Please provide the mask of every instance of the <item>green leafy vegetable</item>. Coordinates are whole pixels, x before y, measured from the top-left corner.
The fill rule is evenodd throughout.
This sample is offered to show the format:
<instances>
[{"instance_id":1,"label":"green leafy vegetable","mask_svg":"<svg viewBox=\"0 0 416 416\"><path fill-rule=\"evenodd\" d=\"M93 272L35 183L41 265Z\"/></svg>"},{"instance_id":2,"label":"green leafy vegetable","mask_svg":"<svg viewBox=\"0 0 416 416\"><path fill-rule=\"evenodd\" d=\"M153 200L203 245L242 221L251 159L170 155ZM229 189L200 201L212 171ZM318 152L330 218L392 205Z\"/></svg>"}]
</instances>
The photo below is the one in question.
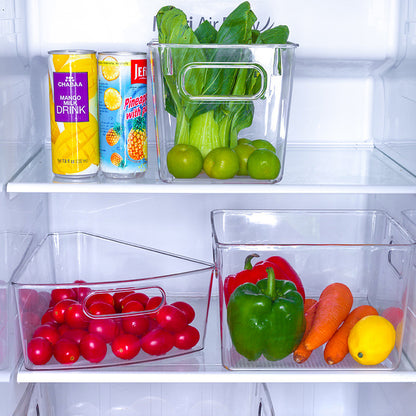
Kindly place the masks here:
<instances>
[{"instance_id":1,"label":"green leafy vegetable","mask_svg":"<svg viewBox=\"0 0 416 416\"><path fill-rule=\"evenodd\" d=\"M236 147L239 132L253 123L254 105L252 100L242 98L253 96L259 92L261 78L258 71L253 69L241 68L235 65L242 62L251 62L251 51L247 48L239 48L167 47L163 44L191 45L210 44L226 45L249 44L286 44L290 32L286 25L276 26L263 32L253 29L257 17L251 9L249 1L245 1L235 8L223 22L218 31L206 20L193 32L183 11L172 6L161 7L156 17L159 42L161 46L162 68L164 78L165 108L176 119L175 144L189 144L198 148L204 157L212 150L218 147ZM188 69L182 79L185 93L178 87L179 75L190 63L198 63L200 67ZM224 97L224 100L193 100L188 96ZM240 97L238 101L225 99L230 96ZM210 61L214 66L209 66Z\"/></svg>"}]
</instances>

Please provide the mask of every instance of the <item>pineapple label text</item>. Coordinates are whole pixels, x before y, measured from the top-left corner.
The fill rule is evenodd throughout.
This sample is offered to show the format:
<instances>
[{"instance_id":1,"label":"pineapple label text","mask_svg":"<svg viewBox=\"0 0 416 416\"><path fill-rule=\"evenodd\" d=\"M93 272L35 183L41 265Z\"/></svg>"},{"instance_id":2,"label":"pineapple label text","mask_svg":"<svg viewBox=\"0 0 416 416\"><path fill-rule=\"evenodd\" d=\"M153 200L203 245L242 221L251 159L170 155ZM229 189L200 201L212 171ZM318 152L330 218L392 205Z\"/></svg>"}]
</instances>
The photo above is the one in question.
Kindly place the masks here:
<instances>
[{"instance_id":1,"label":"pineapple label text","mask_svg":"<svg viewBox=\"0 0 416 416\"><path fill-rule=\"evenodd\" d=\"M76 73L62 73L54 72L54 92L55 114L55 118L57 122L85 122L89 121L88 90L88 72Z\"/></svg>"},{"instance_id":2,"label":"pineapple label text","mask_svg":"<svg viewBox=\"0 0 416 416\"><path fill-rule=\"evenodd\" d=\"M123 110L125 111L125 116L126 120L134 119L140 116L144 116L147 111L147 104L146 106L147 98L147 93L138 97L126 97L124 101L124 106Z\"/></svg>"}]
</instances>

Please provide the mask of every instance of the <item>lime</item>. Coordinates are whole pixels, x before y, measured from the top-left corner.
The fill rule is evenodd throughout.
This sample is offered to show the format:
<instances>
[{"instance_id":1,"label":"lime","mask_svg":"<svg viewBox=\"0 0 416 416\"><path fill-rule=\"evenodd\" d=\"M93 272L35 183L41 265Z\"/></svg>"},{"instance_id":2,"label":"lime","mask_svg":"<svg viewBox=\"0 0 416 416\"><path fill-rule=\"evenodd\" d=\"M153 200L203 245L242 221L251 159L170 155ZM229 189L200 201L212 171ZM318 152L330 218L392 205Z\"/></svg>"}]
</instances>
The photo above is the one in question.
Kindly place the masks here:
<instances>
[{"instance_id":1,"label":"lime","mask_svg":"<svg viewBox=\"0 0 416 416\"><path fill-rule=\"evenodd\" d=\"M248 175L247 164L249 156L257 149L255 147L248 143L243 143L238 144L234 149L233 149L236 153L239 159L239 171L236 173L239 175Z\"/></svg>"},{"instance_id":2,"label":"lime","mask_svg":"<svg viewBox=\"0 0 416 416\"><path fill-rule=\"evenodd\" d=\"M225 147L220 147L213 150L209 152L205 158L203 165L204 170L208 176L212 178L219 179L229 179L235 176L239 169L239 159L236 153L231 148Z\"/></svg>"},{"instance_id":3,"label":"lime","mask_svg":"<svg viewBox=\"0 0 416 416\"><path fill-rule=\"evenodd\" d=\"M246 143L247 144L251 144L251 140L246 138L241 138L237 140L237 145L240 144Z\"/></svg>"},{"instance_id":4,"label":"lime","mask_svg":"<svg viewBox=\"0 0 416 416\"><path fill-rule=\"evenodd\" d=\"M203 159L200 151L195 147L191 145L183 144L178 144L171 148L167 155L167 163L168 169L171 174L177 178L194 178L201 172L203 164Z\"/></svg>"},{"instance_id":5,"label":"lime","mask_svg":"<svg viewBox=\"0 0 416 416\"><path fill-rule=\"evenodd\" d=\"M267 149L257 149L249 156L247 164L248 173L252 178L257 179L264 179L269 180L277 178L279 174L281 167L280 161L276 154L272 151Z\"/></svg>"},{"instance_id":6,"label":"lime","mask_svg":"<svg viewBox=\"0 0 416 416\"><path fill-rule=\"evenodd\" d=\"M365 365L377 365L386 359L395 346L396 340L396 332L393 325L384 317L376 315L371 315L363 318L357 322L351 330L348 337L348 346L351 356L359 363Z\"/></svg>"},{"instance_id":7,"label":"lime","mask_svg":"<svg viewBox=\"0 0 416 416\"><path fill-rule=\"evenodd\" d=\"M276 149L275 148L269 141L262 139L258 139L251 141L251 144L258 149L266 149L271 150L271 151L276 153Z\"/></svg>"}]
</instances>

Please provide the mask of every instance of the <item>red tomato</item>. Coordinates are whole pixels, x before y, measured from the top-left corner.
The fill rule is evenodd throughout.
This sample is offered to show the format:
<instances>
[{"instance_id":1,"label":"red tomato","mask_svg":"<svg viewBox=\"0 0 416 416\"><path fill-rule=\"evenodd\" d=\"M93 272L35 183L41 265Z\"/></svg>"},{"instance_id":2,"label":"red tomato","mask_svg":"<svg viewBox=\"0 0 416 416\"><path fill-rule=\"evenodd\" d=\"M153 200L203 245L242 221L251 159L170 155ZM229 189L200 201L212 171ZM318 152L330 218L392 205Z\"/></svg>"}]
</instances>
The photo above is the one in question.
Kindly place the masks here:
<instances>
[{"instance_id":1,"label":"red tomato","mask_svg":"<svg viewBox=\"0 0 416 416\"><path fill-rule=\"evenodd\" d=\"M39 326L34 332L33 337L41 337L47 339L51 344L55 344L59 339L60 335L57 328L54 326L46 324Z\"/></svg>"},{"instance_id":2,"label":"red tomato","mask_svg":"<svg viewBox=\"0 0 416 416\"><path fill-rule=\"evenodd\" d=\"M174 344L174 337L172 334L161 328L156 328L144 335L141 341L143 351L151 355L161 355L165 354L173 348Z\"/></svg>"},{"instance_id":3,"label":"red tomato","mask_svg":"<svg viewBox=\"0 0 416 416\"><path fill-rule=\"evenodd\" d=\"M64 323L58 326L58 331L61 336L68 330L71 329L68 324Z\"/></svg>"},{"instance_id":4,"label":"red tomato","mask_svg":"<svg viewBox=\"0 0 416 416\"><path fill-rule=\"evenodd\" d=\"M187 325L187 317L184 312L176 307L171 305L164 305L156 315L156 319L160 326L168 331L176 333L182 331Z\"/></svg>"},{"instance_id":5,"label":"red tomato","mask_svg":"<svg viewBox=\"0 0 416 416\"><path fill-rule=\"evenodd\" d=\"M53 307L51 307L42 315L41 320L41 324L49 323L53 323L56 324L56 321L54 320L53 313Z\"/></svg>"},{"instance_id":6,"label":"red tomato","mask_svg":"<svg viewBox=\"0 0 416 416\"><path fill-rule=\"evenodd\" d=\"M80 345L80 352L83 357L87 360L93 363L97 363L101 361L105 358L107 351L107 346L105 342L99 335L95 334L89 334L82 338Z\"/></svg>"},{"instance_id":7,"label":"red tomato","mask_svg":"<svg viewBox=\"0 0 416 416\"><path fill-rule=\"evenodd\" d=\"M87 284L88 283L82 280L77 280L73 282L78 286L74 288L74 289L76 293L78 302L82 303L85 298L90 294L92 290L88 287L83 286Z\"/></svg>"},{"instance_id":8,"label":"red tomato","mask_svg":"<svg viewBox=\"0 0 416 416\"><path fill-rule=\"evenodd\" d=\"M59 323L64 323L65 321L65 313L69 306L75 303L75 300L71 299L67 298L69 299L64 299L58 302L53 308L53 316L55 321Z\"/></svg>"},{"instance_id":9,"label":"red tomato","mask_svg":"<svg viewBox=\"0 0 416 416\"><path fill-rule=\"evenodd\" d=\"M149 318L145 316L128 316L122 318L122 327L125 332L131 334L138 336L142 336L148 331L149 327Z\"/></svg>"},{"instance_id":10,"label":"red tomato","mask_svg":"<svg viewBox=\"0 0 416 416\"><path fill-rule=\"evenodd\" d=\"M19 306L22 311L37 311L38 307L39 295L37 291L33 289L29 289L23 288L18 291L19 297Z\"/></svg>"},{"instance_id":11,"label":"red tomato","mask_svg":"<svg viewBox=\"0 0 416 416\"><path fill-rule=\"evenodd\" d=\"M80 355L79 347L78 347L77 343L71 340L65 338L61 338L53 347L53 354L55 358L59 363L64 364L70 364L75 363L78 359Z\"/></svg>"},{"instance_id":12,"label":"red tomato","mask_svg":"<svg viewBox=\"0 0 416 416\"><path fill-rule=\"evenodd\" d=\"M40 337L35 337L28 343L27 350L28 357L31 362L36 365L44 365L49 361L52 356L53 348L51 343L47 339Z\"/></svg>"},{"instance_id":13,"label":"red tomato","mask_svg":"<svg viewBox=\"0 0 416 416\"><path fill-rule=\"evenodd\" d=\"M190 349L196 345L200 339L200 335L198 330L194 327L188 325L185 329L179 332L174 335L175 339L174 344L175 347L185 350Z\"/></svg>"},{"instance_id":14,"label":"red tomato","mask_svg":"<svg viewBox=\"0 0 416 416\"><path fill-rule=\"evenodd\" d=\"M163 300L161 296L157 296L150 298L145 308L147 310L154 310L158 308L162 305L162 302ZM156 314L159 312L154 312L154 313L147 315L150 317L154 319L156 319Z\"/></svg>"},{"instance_id":15,"label":"red tomato","mask_svg":"<svg viewBox=\"0 0 416 416\"><path fill-rule=\"evenodd\" d=\"M132 300L123 304L122 309L122 313L128 313L135 312L139 312L144 310L144 307L141 302L140 302L136 300Z\"/></svg>"},{"instance_id":16,"label":"red tomato","mask_svg":"<svg viewBox=\"0 0 416 416\"><path fill-rule=\"evenodd\" d=\"M104 341L108 343L112 342L119 332L119 327L114 319L109 318L107 319L91 319L88 330L91 333L99 335Z\"/></svg>"},{"instance_id":17,"label":"red tomato","mask_svg":"<svg viewBox=\"0 0 416 416\"><path fill-rule=\"evenodd\" d=\"M65 299L69 299L76 300L77 296L75 290L71 288L60 288L52 290L51 295L51 301L54 305L61 301Z\"/></svg>"},{"instance_id":18,"label":"red tomato","mask_svg":"<svg viewBox=\"0 0 416 416\"><path fill-rule=\"evenodd\" d=\"M123 291L117 292L113 294L113 298L114 306L117 312L121 312L122 307L121 306L122 299L128 295L132 293L134 293L134 291L130 290L127 290Z\"/></svg>"},{"instance_id":19,"label":"red tomato","mask_svg":"<svg viewBox=\"0 0 416 416\"><path fill-rule=\"evenodd\" d=\"M118 357L122 359L129 360L134 358L140 351L140 340L135 336L131 334L121 334L115 338L111 345L112 350L114 354Z\"/></svg>"},{"instance_id":20,"label":"red tomato","mask_svg":"<svg viewBox=\"0 0 416 416\"><path fill-rule=\"evenodd\" d=\"M171 305L176 307L182 311L183 312L184 312L187 318L187 323L189 324L194 320L195 316L195 312L192 306L189 304L185 302L181 301L178 301L171 304Z\"/></svg>"},{"instance_id":21,"label":"red tomato","mask_svg":"<svg viewBox=\"0 0 416 416\"><path fill-rule=\"evenodd\" d=\"M79 345L84 336L85 336L89 333L85 330L83 329L67 328L61 335L61 337L73 341L77 344Z\"/></svg>"},{"instance_id":22,"label":"red tomato","mask_svg":"<svg viewBox=\"0 0 416 416\"><path fill-rule=\"evenodd\" d=\"M138 292L133 292L124 297L121 301L121 305L123 309L124 305L131 301L136 301L140 302L143 306L144 307L147 305L149 298L146 294Z\"/></svg>"},{"instance_id":23,"label":"red tomato","mask_svg":"<svg viewBox=\"0 0 416 416\"><path fill-rule=\"evenodd\" d=\"M66 323L72 328L84 329L88 328L89 323L89 319L84 313L82 305L79 303L73 303L66 309L64 317Z\"/></svg>"},{"instance_id":24,"label":"red tomato","mask_svg":"<svg viewBox=\"0 0 416 416\"><path fill-rule=\"evenodd\" d=\"M113 297L110 293L104 292L100 293L96 293L88 297L86 301L86 307L88 308L94 303L98 301L107 303L114 307L114 304Z\"/></svg>"},{"instance_id":25,"label":"red tomato","mask_svg":"<svg viewBox=\"0 0 416 416\"><path fill-rule=\"evenodd\" d=\"M111 315L116 313L114 308L111 304L101 301L97 301L93 303L88 307L89 312L93 315Z\"/></svg>"}]
</instances>

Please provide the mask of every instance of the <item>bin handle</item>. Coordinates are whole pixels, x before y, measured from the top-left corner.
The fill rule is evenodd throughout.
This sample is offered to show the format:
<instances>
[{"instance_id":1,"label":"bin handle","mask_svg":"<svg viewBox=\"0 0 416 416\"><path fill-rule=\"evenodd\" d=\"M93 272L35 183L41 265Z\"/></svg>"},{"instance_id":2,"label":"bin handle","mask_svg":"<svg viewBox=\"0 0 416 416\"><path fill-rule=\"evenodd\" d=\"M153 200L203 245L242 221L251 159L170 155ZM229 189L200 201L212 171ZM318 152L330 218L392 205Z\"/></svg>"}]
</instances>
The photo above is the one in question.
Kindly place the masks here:
<instances>
[{"instance_id":1,"label":"bin handle","mask_svg":"<svg viewBox=\"0 0 416 416\"><path fill-rule=\"evenodd\" d=\"M223 100L232 101L253 101L263 97L266 90L267 71L260 65L255 63L235 63L213 62L194 62L185 65L181 68L178 74L178 85L179 93L181 94L190 100L195 101L225 101ZM205 70L207 69L250 69L256 71L259 75L261 80L261 84L258 92L252 95L193 95L185 88L185 81L187 73L192 70Z\"/></svg>"},{"instance_id":2,"label":"bin handle","mask_svg":"<svg viewBox=\"0 0 416 416\"><path fill-rule=\"evenodd\" d=\"M100 294L105 294L111 291L101 290L93 291L88 294L83 301L82 306L83 312L88 318L97 320L101 319L112 318L119 318L139 316L145 316L153 314L159 311L166 303L166 293L161 287L157 286L148 286L150 287L132 288L126 288L111 290L112 294L113 293L131 292L131 290L141 291L149 289L153 289L160 292L161 302L156 308L147 310L131 312L121 314L116 312L115 314L92 315L88 310L87 306L88 299L95 295Z\"/></svg>"}]
</instances>

